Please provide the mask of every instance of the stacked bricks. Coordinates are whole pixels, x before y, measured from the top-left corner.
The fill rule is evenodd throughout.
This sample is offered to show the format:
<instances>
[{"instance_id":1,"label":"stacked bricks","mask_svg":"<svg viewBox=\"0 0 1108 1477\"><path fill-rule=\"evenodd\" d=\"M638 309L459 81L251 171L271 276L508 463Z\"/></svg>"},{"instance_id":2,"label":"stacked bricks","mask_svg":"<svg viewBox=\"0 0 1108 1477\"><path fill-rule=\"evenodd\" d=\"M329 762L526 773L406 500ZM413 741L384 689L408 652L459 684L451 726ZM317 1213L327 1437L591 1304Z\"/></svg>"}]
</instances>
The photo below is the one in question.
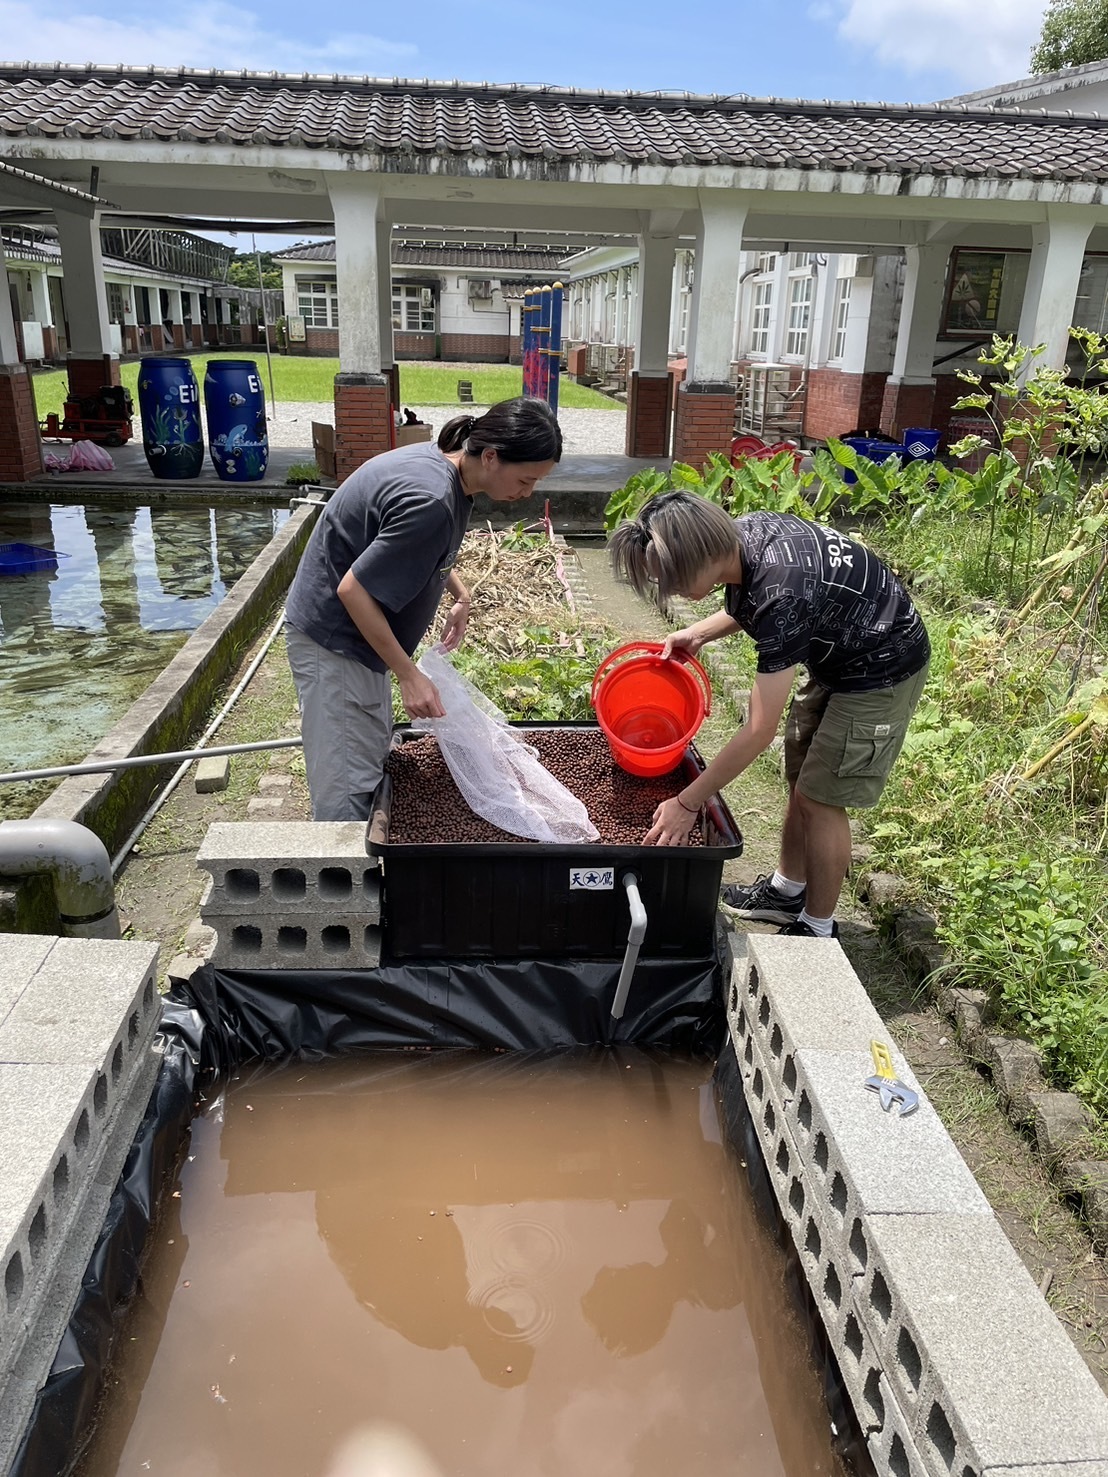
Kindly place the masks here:
<instances>
[{"instance_id":1,"label":"stacked bricks","mask_svg":"<svg viewBox=\"0 0 1108 1477\"><path fill-rule=\"evenodd\" d=\"M338 374L335 380L336 475L339 483L370 458L389 450L392 442L388 381L381 375Z\"/></svg>"},{"instance_id":2,"label":"stacked bricks","mask_svg":"<svg viewBox=\"0 0 1108 1477\"><path fill-rule=\"evenodd\" d=\"M911 384L899 383L889 380L885 387L880 423L882 431L897 440L902 440L904 429L911 427L931 427L935 400L935 384Z\"/></svg>"},{"instance_id":3,"label":"stacked bricks","mask_svg":"<svg viewBox=\"0 0 1108 1477\"><path fill-rule=\"evenodd\" d=\"M43 464L32 381L24 365L0 366L0 482L20 482L42 474Z\"/></svg>"},{"instance_id":4,"label":"stacked bricks","mask_svg":"<svg viewBox=\"0 0 1108 1477\"><path fill-rule=\"evenodd\" d=\"M372 968L380 961L380 887L376 859L366 855L364 822L272 822L220 823L210 826L198 854L198 865L213 876L201 906L202 923L216 930L217 940L211 960L216 967L290 970Z\"/></svg>"},{"instance_id":5,"label":"stacked bricks","mask_svg":"<svg viewBox=\"0 0 1108 1477\"><path fill-rule=\"evenodd\" d=\"M859 429L873 429L880 426L887 373L852 374L833 369L812 370L808 378L805 408L804 432L807 437L820 440L841 436ZM909 422L924 425L930 421Z\"/></svg>"},{"instance_id":6,"label":"stacked bricks","mask_svg":"<svg viewBox=\"0 0 1108 1477\"><path fill-rule=\"evenodd\" d=\"M82 358L68 357L67 362L67 374L69 393L76 398L95 397L104 386L120 384L119 360L111 355L104 355L94 358Z\"/></svg>"},{"instance_id":7,"label":"stacked bricks","mask_svg":"<svg viewBox=\"0 0 1108 1477\"><path fill-rule=\"evenodd\" d=\"M503 363L508 362L514 339L507 334L443 333L441 337L441 359L447 361Z\"/></svg>"},{"instance_id":8,"label":"stacked bricks","mask_svg":"<svg viewBox=\"0 0 1108 1477\"><path fill-rule=\"evenodd\" d=\"M710 452L729 453L734 433L735 407L735 391L729 386L713 385L702 388L682 384L677 391L673 443L673 455L675 460L687 463L698 469L703 466Z\"/></svg>"},{"instance_id":9,"label":"stacked bricks","mask_svg":"<svg viewBox=\"0 0 1108 1477\"><path fill-rule=\"evenodd\" d=\"M0 934L0 1257L4 1280L0 1299L0 1471L6 1471L68 1321L113 1190L152 1091L161 1057L152 1045L161 1011L155 983L157 944Z\"/></svg>"},{"instance_id":10,"label":"stacked bricks","mask_svg":"<svg viewBox=\"0 0 1108 1477\"><path fill-rule=\"evenodd\" d=\"M295 344L290 346L290 352L313 355L337 357L339 352L339 337L337 329L326 329L305 327L305 341L303 345Z\"/></svg>"},{"instance_id":11,"label":"stacked bricks","mask_svg":"<svg viewBox=\"0 0 1108 1477\"><path fill-rule=\"evenodd\" d=\"M397 359L434 359L436 355L435 334L430 332L394 332L393 341L393 351Z\"/></svg>"},{"instance_id":12,"label":"stacked bricks","mask_svg":"<svg viewBox=\"0 0 1108 1477\"><path fill-rule=\"evenodd\" d=\"M648 376L633 372L630 379L627 408L625 454L630 457L664 457L669 455L670 418L673 389L671 376Z\"/></svg>"},{"instance_id":13,"label":"stacked bricks","mask_svg":"<svg viewBox=\"0 0 1108 1477\"><path fill-rule=\"evenodd\" d=\"M1018 1470L1041 1477L1108 1472L1108 1402L1008 1242L981 1191L902 1057L893 1051L896 1076L921 1097L918 1111L906 1118L882 1110L878 1097L862 1086L874 1070L869 1043L887 1039L886 1029L836 943L760 935L728 940L730 1039L771 1181L834 1349L877 1471L908 1477L984 1477Z\"/></svg>"}]
</instances>

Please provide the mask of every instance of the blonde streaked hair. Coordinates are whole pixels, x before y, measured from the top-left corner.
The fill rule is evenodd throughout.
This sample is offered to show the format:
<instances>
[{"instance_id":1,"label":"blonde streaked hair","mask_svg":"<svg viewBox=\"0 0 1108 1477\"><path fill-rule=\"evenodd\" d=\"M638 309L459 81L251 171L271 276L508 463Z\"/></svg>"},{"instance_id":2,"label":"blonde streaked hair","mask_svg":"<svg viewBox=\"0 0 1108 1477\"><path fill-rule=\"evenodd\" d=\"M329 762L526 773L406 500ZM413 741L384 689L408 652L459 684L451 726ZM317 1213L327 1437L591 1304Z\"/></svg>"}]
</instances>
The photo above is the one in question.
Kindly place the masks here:
<instances>
[{"instance_id":1,"label":"blonde streaked hair","mask_svg":"<svg viewBox=\"0 0 1108 1477\"><path fill-rule=\"evenodd\" d=\"M620 524L609 538L609 552L614 575L645 595L654 584L662 601L691 589L705 572L734 555L740 544L734 521L718 506L700 495L677 491L656 495L645 503L636 518Z\"/></svg>"}]
</instances>

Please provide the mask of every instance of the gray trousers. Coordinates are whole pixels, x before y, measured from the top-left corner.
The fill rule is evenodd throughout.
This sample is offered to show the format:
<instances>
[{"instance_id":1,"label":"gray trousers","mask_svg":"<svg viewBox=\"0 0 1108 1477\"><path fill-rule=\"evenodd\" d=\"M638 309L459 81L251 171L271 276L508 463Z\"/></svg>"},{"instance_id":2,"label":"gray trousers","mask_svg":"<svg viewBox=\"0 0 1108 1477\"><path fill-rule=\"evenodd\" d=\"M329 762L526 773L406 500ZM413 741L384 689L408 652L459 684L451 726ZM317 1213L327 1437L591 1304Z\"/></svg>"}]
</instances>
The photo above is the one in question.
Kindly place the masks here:
<instances>
[{"instance_id":1,"label":"gray trousers","mask_svg":"<svg viewBox=\"0 0 1108 1477\"><path fill-rule=\"evenodd\" d=\"M369 818L371 797L382 777L392 735L391 674L374 672L354 660L328 651L298 629L285 625L286 646L301 713L301 730L314 821L364 820Z\"/></svg>"}]
</instances>

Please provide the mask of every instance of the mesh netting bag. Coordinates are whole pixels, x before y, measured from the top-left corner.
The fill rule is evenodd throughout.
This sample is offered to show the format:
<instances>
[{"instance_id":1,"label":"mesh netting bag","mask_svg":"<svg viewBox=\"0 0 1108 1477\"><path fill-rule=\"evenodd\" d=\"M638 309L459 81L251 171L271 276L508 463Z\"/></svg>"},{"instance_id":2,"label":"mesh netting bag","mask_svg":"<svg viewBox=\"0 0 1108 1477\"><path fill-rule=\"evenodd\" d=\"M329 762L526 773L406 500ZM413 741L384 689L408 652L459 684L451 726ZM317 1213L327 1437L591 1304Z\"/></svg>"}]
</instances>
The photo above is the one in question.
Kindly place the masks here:
<instances>
[{"instance_id":1,"label":"mesh netting bag","mask_svg":"<svg viewBox=\"0 0 1108 1477\"><path fill-rule=\"evenodd\" d=\"M454 668L445 649L440 644L427 651L417 664L438 690L446 717L414 719L411 727L433 735L463 798L475 813L511 835L549 844L574 844L597 841L600 835L589 819L586 807L541 764L537 753L490 700Z\"/></svg>"}]
</instances>

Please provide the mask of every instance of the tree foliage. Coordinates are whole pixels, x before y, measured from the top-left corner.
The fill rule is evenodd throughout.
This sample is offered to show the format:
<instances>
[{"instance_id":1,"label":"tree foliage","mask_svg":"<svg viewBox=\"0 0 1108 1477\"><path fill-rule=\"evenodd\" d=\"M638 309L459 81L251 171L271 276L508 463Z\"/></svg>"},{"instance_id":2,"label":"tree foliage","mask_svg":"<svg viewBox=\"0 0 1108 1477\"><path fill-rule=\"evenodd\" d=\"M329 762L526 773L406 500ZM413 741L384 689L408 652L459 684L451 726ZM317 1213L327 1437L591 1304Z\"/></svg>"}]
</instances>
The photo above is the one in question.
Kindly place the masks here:
<instances>
[{"instance_id":1,"label":"tree foliage","mask_svg":"<svg viewBox=\"0 0 1108 1477\"><path fill-rule=\"evenodd\" d=\"M260 285L266 288L281 288L283 281L282 271L279 265L274 265L271 252L260 252L260 259L262 271L262 281L259 285L257 262L253 252L241 254L236 252L229 265L228 277L230 282L237 286L247 288L256 288Z\"/></svg>"},{"instance_id":2,"label":"tree foliage","mask_svg":"<svg viewBox=\"0 0 1108 1477\"><path fill-rule=\"evenodd\" d=\"M1108 58L1108 0L1050 0L1039 41L1031 53L1030 64L1034 73L1039 74L1070 66L1085 64Z\"/></svg>"}]
</instances>

